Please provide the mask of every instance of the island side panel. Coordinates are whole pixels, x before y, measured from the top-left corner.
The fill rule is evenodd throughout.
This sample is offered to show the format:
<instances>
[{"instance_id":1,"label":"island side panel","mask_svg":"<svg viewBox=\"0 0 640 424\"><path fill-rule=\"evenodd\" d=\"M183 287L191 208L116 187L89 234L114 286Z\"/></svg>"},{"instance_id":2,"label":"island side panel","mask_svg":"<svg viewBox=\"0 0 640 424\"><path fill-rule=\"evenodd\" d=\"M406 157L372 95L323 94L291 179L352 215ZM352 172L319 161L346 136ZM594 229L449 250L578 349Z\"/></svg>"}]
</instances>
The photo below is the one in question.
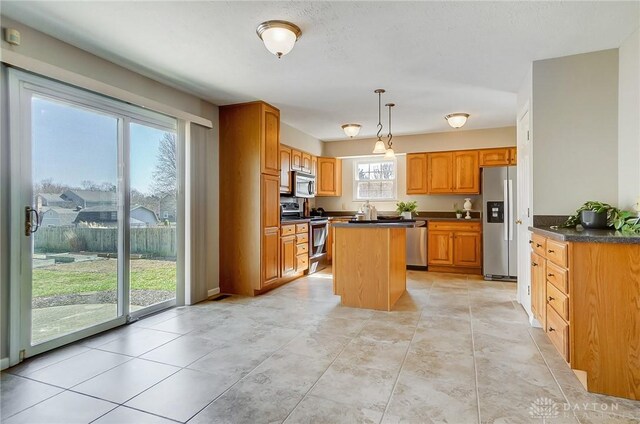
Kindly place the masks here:
<instances>
[{"instance_id":1,"label":"island side panel","mask_svg":"<svg viewBox=\"0 0 640 424\"><path fill-rule=\"evenodd\" d=\"M394 228L389 230L390 246L390 255L389 280L389 299L388 310L392 309L394 305L406 290L406 228Z\"/></svg>"},{"instance_id":2,"label":"island side panel","mask_svg":"<svg viewBox=\"0 0 640 424\"><path fill-rule=\"evenodd\" d=\"M571 297L571 368L587 372L588 391L592 392L638 400L640 399L640 245L628 244L593 243L572 243L571 283L569 296Z\"/></svg>"},{"instance_id":3,"label":"island side panel","mask_svg":"<svg viewBox=\"0 0 640 424\"><path fill-rule=\"evenodd\" d=\"M361 228L335 227L335 248L333 260L336 294L341 295L341 302L344 306L382 310L388 310L389 297L388 282L390 257L389 228Z\"/></svg>"}]
</instances>

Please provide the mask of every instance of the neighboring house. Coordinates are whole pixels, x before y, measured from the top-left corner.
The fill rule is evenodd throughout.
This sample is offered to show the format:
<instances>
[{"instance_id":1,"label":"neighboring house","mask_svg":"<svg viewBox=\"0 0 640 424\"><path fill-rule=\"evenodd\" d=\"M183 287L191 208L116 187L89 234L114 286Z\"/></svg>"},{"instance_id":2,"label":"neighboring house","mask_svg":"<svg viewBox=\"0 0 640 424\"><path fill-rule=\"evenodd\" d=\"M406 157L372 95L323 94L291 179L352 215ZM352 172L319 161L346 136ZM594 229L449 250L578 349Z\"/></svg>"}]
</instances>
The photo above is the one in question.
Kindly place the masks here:
<instances>
[{"instance_id":1,"label":"neighboring house","mask_svg":"<svg viewBox=\"0 0 640 424\"><path fill-rule=\"evenodd\" d=\"M36 204L39 206L39 210L45 207L60 207L71 206L70 202L62 198L62 193L40 193L36 195Z\"/></svg>"},{"instance_id":2,"label":"neighboring house","mask_svg":"<svg viewBox=\"0 0 640 424\"><path fill-rule=\"evenodd\" d=\"M58 207L44 207L41 212L41 221L40 225L43 227L67 227L75 225L75 221L79 212L73 209Z\"/></svg>"},{"instance_id":3,"label":"neighboring house","mask_svg":"<svg viewBox=\"0 0 640 424\"><path fill-rule=\"evenodd\" d=\"M111 191L85 190L78 190L72 189L64 192L60 197L64 200L72 202L76 206L82 207L84 209L92 207L109 205L113 208L115 208L117 197L116 193Z\"/></svg>"},{"instance_id":4,"label":"neighboring house","mask_svg":"<svg viewBox=\"0 0 640 424\"><path fill-rule=\"evenodd\" d=\"M118 213L115 206L108 205L102 206L89 207L80 211L74 221L74 224L86 223L87 224L98 224L105 227L113 227L117 226L118 220ZM157 225L159 222L157 215L151 210L142 206L135 206L131 209L130 218L130 225L133 227L147 227Z\"/></svg>"},{"instance_id":5,"label":"neighboring house","mask_svg":"<svg viewBox=\"0 0 640 424\"><path fill-rule=\"evenodd\" d=\"M177 212L177 205L176 198L175 194L169 194L162 197L159 202L159 218L163 221L167 220L169 222L176 222Z\"/></svg>"}]
</instances>

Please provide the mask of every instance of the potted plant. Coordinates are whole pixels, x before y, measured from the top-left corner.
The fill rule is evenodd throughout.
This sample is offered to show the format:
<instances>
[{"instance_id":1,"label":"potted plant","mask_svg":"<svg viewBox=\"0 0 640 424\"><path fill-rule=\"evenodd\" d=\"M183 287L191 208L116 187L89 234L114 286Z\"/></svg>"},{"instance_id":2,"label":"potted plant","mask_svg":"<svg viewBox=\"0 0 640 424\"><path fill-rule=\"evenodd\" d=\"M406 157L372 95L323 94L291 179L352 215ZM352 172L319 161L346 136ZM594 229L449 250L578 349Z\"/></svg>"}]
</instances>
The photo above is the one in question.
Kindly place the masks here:
<instances>
[{"instance_id":1,"label":"potted plant","mask_svg":"<svg viewBox=\"0 0 640 424\"><path fill-rule=\"evenodd\" d=\"M411 201L409 202L399 202L396 204L397 208L397 212L401 215L403 219L412 219L412 215L415 211L416 216L418 213L416 212L417 206L417 201Z\"/></svg>"},{"instance_id":2,"label":"potted plant","mask_svg":"<svg viewBox=\"0 0 640 424\"><path fill-rule=\"evenodd\" d=\"M640 233L640 218L630 211L621 210L606 203L595 201L588 201L578 208L574 214L569 217L563 225L563 227L573 227L580 225L585 228L595 229L598 228L614 228L620 231L630 233Z\"/></svg>"},{"instance_id":3,"label":"potted plant","mask_svg":"<svg viewBox=\"0 0 640 424\"><path fill-rule=\"evenodd\" d=\"M454 203L453 205L457 220L458 219L462 219L463 211L464 210L460 209L457 203Z\"/></svg>"}]
</instances>

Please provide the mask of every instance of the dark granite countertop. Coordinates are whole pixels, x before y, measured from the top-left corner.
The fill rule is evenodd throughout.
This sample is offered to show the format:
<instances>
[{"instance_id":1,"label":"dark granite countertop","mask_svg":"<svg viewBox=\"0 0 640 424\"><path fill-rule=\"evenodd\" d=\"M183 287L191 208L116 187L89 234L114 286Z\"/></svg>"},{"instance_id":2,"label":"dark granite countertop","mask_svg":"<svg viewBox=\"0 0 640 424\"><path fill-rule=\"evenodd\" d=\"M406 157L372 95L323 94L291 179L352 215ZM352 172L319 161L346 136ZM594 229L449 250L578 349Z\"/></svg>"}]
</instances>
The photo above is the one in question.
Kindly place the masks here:
<instances>
[{"instance_id":1,"label":"dark granite countertop","mask_svg":"<svg viewBox=\"0 0 640 424\"><path fill-rule=\"evenodd\" d=\"M607 243L630 244L640 244L640 234L626 234L610 229L593 229L565 228L552 228L548 226L536 226L528 228L530 231L560 241L594 243Z\"/></svg>"},{"instance_id":2,"label":"dark granite countertop","mask_svg":"<svg viewBox=\"0 0 640 424\"><path fill-rule=\"evenodd\" d=\"M416 220L427 221L449 221L470 222L478 222L483 221L479 217L467 219L463 218L459 219L455 217L423 217L418 216L416 217L412 218Z\"/></svg>"},{"instance_id":3,"label":"dark granite countertop","mask_svg":"<svg viewBox=\"0 0 640 424\"><path fill-rule=\"evenodd\" d=\"M418 211L419 215L413 217L412 219L422 221L465 221L478 222L482 220L478 211L472 211L470 220L456 218L454 213L450 212L438 212ZM354 218L356 211L339 211L335 212L329 211L322 215L332 219L337 219ZM379 211L377 216L397 216L398 213L386 211Z\"/></svg>"},{"instance_id":4,"label":"dark granite countertop","mask_svg":"<svg viewBox=\"0 0 640 424\"><path fill-rule=\"evenodd\" d=\"M404 222L403 221L389 222L382 221L376 222L364 222L360 223L344 222L337 222L331 225L335 227L363 228L399 228L397 227L406 228L413 228L417 227L424 226L424 223L420 221L412 221L408 220Z\"/></svg>"},{"instance_id":5,"label":"dark granite countertop","mask_svg":"<svg viewBox=\"0 0 640 424\"><path fill-rule=\"evenodd\" d=\"M281 219L281 225L286 225L300 223L309 223L311 220L308 218L301 218L297 219Z\"/></svg>"}]
</instances>

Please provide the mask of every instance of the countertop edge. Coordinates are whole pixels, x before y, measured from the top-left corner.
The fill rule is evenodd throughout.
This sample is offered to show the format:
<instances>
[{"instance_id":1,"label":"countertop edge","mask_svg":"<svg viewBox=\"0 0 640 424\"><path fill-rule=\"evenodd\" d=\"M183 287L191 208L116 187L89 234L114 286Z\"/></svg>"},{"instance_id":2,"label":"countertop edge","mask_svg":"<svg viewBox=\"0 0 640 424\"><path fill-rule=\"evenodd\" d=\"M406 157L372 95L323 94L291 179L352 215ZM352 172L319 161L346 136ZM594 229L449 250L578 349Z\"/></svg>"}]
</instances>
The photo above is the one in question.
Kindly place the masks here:
<instances>
[{"instance_id":1,"label":"countertop edge","mask_svg":"<svg viewBox=\"0 0 640 424\"><path fill-rule=\"evenodd\" d=\"M598 243L623 244L640 244L640 235L625 235L619 232L615 232L611 230L586 230L580 231L570 228L560 228L556 230L549 228L531 226L527 228L533 232L553 239L558 241L569 242Z\"/></svg>"}]
</instances>

